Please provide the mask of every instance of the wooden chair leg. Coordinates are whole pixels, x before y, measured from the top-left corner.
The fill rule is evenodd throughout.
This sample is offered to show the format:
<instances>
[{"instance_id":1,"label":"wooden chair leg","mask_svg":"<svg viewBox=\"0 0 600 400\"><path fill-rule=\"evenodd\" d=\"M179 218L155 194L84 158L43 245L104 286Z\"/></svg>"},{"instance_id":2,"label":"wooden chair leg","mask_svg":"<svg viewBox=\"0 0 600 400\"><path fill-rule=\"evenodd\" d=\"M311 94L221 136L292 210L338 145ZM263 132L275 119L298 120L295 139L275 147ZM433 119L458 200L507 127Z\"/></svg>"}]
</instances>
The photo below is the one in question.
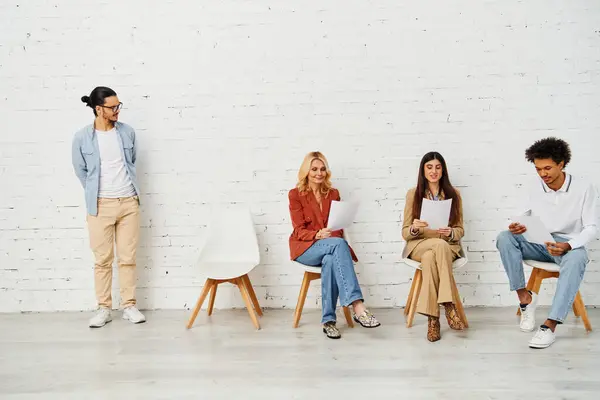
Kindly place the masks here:
<instances>
[{"instance_id":1,"label":"wooden chair leg","mask_svg":"<svg viewBox=\"0 0 600 400\"><path fill-rule=\"evenodd\" d=\"M576 318L579 318L581 316L579 310L575 301L574 301L572 306L573 312Z\"/></svg>"},{"instance_id":2,"label":"wooden chair leg","mask_svg":"<svg viewBox=\"0 0 600 400\"><path fill-rule=\"evenodd\" d=\"M531 272L528 282L526 286L526 289L532 291L535 286L536 276L538 275L539 269L534 267Z\"/></svg>"},{"instance_id":3,"label":"wooden chair leg","mask_svg":"<svg viewBox=\"0 0 600 400\"><path fill-rule=\"evenodd\" d=\"M545 277L543 273L538 270L538 272L536 272L535 278L535 282L533 286L530 290L535 293L538 294L539 294L541 287L542 282Z\"/></svg>"},{"instance_id":4,"label":"wooden chair leg","mask_svg":"<svg viewBox=\"0 0 600 400\"><path fill-rule=\"evenodd\" d=\"M217 291L218 286L218 282L215 282L212 286L210 294L208 310L208 316L211 316L213 311L214 303Z\"/></svg>"},{"instance_id":5,"label":"wooden chair leg","mask_svg":"<svg viewBox=\"0 0 600 400\"><path fill-rule=\"evenodd\" d=\"M581 317L587 332L591 332L592 331L592 327L590 322L588 318L587 309L586 311L585 305L582 299L580 292L578 291L576 296L575 299L574 304L577 308L578 312Z\"/></svg>"},{"instance_id":6,"label":"wooden chair leg","mask_svg":"<svg viewBox=\"0 0 600 400\"><path fill-rule=\"evenodd\" d=\"M191 317L188 322L187 327L188 330L192 327L194 322L205 299L213 285L217 283L212 279L207 279L204 286Z\"/></svg>"},{"instance_id":7,"label":"wooden chair leg","mask_svg":"<svg viewBox=\"0 0 600 400\"><path fill-rule=\"evenodd\" d=\"M453 292L454 302L459 315L465 326L467 328L469 327L467 318L464 309L459 291L453 276L452 277Z\"/></svg>"},{"instance_id":8,"label":"wooden chair leg","mask_svg":"<svg viewBox=\"0 0 600 400\"><path fill-rule=\"evenodd\" d=\"M263 313L250 280L248 275L246 274L241 277L249 294L255 310L256 312L259 316L263 316Z\"/></svg>"},{"instance_id":9,"label":"wooden chair leg","mask_svg":"<svg viewBox=\"0 0 600 400\"><path fill-rule=\"evenodd\" d=\"M532 269L528 282L526 286L526 289L532 291L535 286L536 277L538 273L539 270L536 268L532 268ZM520 316L521 312L521 311L520 307L517 307L517 315Z\"/></svg>"},{"instance_id":10,"label":"wooden chair leg","mask_svg":"<svg viewBox=\"0 0 600 400\"><path fill-rule=\"evenodd\" d=\"M413 293L415 289L416 281L416 276L418 269L414 273L413 277L410 290L408 294L406 303L404 309L404 314L405 318L408 315L411 304Z\"/></svg>"},{"instance_id":11,"label":"wooden chair leg","mask_svg":"<svg viewBox=\"0 0 600 400\"><path fill-rule=\"evenodd\" d=\"M417 270L414 277L415 281L415 289L411 300L410 307L406 324L407 328L410 328L412 325L416 311L418 299L420 293L422 282L422 270Z\"/></svg>"},{"instance_id":12,"label":"wooden chair leg","mask_svg":"<svg viewBox=\"0 0 600 400\"><path fill-rule=\"evenodd\" d=\"M541 288L541 284L544 279L550 277L557 277L558 275L554 276L553 273L547 273L549 272L533 267L530 278L526 287L526 289L537 294L539 294ZM521 314L521 310L518 306L517 315L520 316Z\"/></svg>"},{"instance_id":13,"label":"wooden chair leg","mask_svg":"<svg viewBox=\"0 0 600 400\"><path fill-rule=\"evenodd\" d=\"M347 324L350 328L354 328L354 324L349 307L349 306L347 307L342 307Z\"/></svg>"},{"instance_id":14,"label":"wooden chair leg","mask_svg":"<svg viewBox=\"0 0 600 400\"><path fill-rule=\"evenodd\" d=\"M305 271L303 279L294 316L293 328L297 328L298 327L302 312L305 301L310 284L309 273Z\"/></svg>"},{"instance_id":15,"label":"wooden chair leg","mask_svg":"<svg viewBox=\"0 0 600 400\"><path fill-rule=\"evenodd\" d=\"M260 325L258 319L251 302L249 294L246 288L244 280L241 278L236 278L236 284L241 294L249 314L252 321L257 330L260 330Z\"/></svg>"}]
</instances>

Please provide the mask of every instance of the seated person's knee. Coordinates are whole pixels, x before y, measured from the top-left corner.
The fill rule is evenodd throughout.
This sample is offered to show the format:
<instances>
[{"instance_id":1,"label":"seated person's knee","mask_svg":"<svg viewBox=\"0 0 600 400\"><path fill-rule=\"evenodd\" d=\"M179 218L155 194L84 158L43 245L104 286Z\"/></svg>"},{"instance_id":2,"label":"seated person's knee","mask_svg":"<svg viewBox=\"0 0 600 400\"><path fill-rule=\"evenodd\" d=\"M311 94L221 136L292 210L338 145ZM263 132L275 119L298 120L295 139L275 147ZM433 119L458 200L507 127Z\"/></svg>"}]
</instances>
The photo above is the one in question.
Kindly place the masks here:
<instances>
[{"instance_id":1,"label":"seated person's knee","mask_svg":"<svg viewBox=\"0 0 600 400\"><path fill-rule=\"evenodd\" d=\"M436 238L432 239L430 239L432 242L432 247L443 250L450 249L450 246L448 242L442 239Z\"/></svg>"},{"instance_id":2,"label":"seated person's knee","mask_svg":"<svg viewBox=\"0 0 600 400\"><path fill-rule=\"evenodd\" d=\"M496 242L497 246L508 241L512 240L514 235L509 231L507 230L500 232L497 236Z\"/></svg>"}]
</instances>

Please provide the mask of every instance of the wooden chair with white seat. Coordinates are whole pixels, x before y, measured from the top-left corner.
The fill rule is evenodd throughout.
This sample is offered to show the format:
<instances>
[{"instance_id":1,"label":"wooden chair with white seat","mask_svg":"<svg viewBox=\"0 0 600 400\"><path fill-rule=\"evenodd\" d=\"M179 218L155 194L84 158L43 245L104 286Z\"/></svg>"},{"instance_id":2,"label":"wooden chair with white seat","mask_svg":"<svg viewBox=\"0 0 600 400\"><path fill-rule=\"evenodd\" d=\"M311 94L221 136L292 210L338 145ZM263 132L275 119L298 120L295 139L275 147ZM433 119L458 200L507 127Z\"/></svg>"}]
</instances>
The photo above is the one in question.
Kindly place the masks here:
<instances>
[{"instance_id":1,"label":"wooden chair with white seat","mask_svg":"<svg viewBox=\"0 0 600 400\"><path fill-rule=\"evenodd\" d=\"M403 263L415 269L415 271L405 307L404 312L405 317L407 317L406 323L407 329L412 326L417 306L418 299L420 294L422 282L422 274L421 263L409 258L403 258ZM453 296L455 305L460 317L467 329L469 327L465 312L455 280L452 274ZM453 261L453 272L469 263L465 252L461 248L460 257Z\"/></svg>"},{"instance_id":2,"label":"wooden chair with white seat","mask_svg":"<svg viewBox=\"0 0 600 400\"><path fill-rule=\"evenodd\" d=\"M302 314L303 308L311 281L321 279L321 267L308 266L293 260L292 262L300 267L304 270L304 275L298 299L297 305L295 309L293 327L297 329ZM349 307L342 307L347 324L350 328L354 328L354 324ZM344 229L344 238L352 248L349 234Z\"/></svg>"},{"instance_id":3,"label":"wooden chair with white seat","mask_svg":"<svg viewBox=\"0 0 600 400\"><path fill-rule=\"evenodd\" d=\"M558 278L560 273L560 265L553 263L530 260L524 260L522 264L532 267L532 270L526 288L535 293L539 293L543 279ZM587 332L591 332L592 328L582 297L579 291L578 291L572 306L575 317L581 317ZM520 307L518 307L517 314L518 316L521 312Z\"/></svg>"},{"instance_id":4,"label":"wooden chair with white seat","mask_svg":"<svg viewBox=\"0 0 600 400\"><path fill-rule=\"evenodd\" d=\"M251 319L256 329L261 329L257 316L262 316L263 314L248 275L260 262L259 248L250 210L246 207L237 205L214 211L208 228L207 239L200 253L197 263L201 270L207 277L206 281L187 326L190 330L201 308L204 301L210 292L208 315L212 315L218 285L222 283L232 283L238 287Z\"/></svg>"}]
</instances>

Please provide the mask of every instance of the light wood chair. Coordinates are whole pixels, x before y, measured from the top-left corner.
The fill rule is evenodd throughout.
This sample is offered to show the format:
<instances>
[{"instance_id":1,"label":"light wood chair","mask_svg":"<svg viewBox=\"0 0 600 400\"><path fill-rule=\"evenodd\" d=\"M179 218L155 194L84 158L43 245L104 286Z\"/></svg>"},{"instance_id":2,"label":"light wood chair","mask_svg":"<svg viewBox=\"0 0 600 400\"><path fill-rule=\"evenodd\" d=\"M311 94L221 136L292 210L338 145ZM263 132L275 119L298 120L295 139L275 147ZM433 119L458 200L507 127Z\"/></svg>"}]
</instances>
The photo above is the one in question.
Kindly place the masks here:
<instances>
[{"instance_id":1,"label":"light wood chair","mask_svg":"<svg viewBox=\"0 0 600 400\"><path fill-rule=\"evenodd\" d=\"M304 269L304 275L294 315L293 327L297 328L299 324L309 287L311 281L316 280L321 278L321 267L308 266L298 262L292 261L295 264ZM342 307L347 324L350 328L354 328L354 324L349 307ZM346 231L344 231L344 238L348 243L351 246L350 238Z\"/></svg>"},{"instance_id":2,"label":"light wood chair","mask_svg":"<svg viewBox=\"0 0 600 400\"><path fill-rule=\"evenodd\" d=\"M248 273L260 263L259 249L251 214L247 207L233 205L225 209L220 209L212 212L212 219L208 229L207 240L202 249L197 263L207 277L206 281L187 325L188 330L192 327L204 301L210 292L208 315L212 315L218 285L222 283L232 283L238 287L251 319L256 329L261 329L257 316L262 316L263 314L249 278Z\"/></svg>"},{"instance_id":3,"label":"light wood chair","mask_svg":"<svg viewBox=\"0 0 600 400\"><path fill-rule=\"evenodd\" d=\"M403 258L403 263L415 269L411 287L409 292L404 310L404 314L407 319L406 322L407 329L412 326L422 285L422 274L421 263L408 258ZM452 286L454 303L461 319L467 328L469 327L468 322L456 283L452 274ZM460 257L453 261L453 271L463 267L468 263L467 257L463 250L461 249Z\"/></svg>"},{"instance_id":4,"label":"light wood chair","mask_svg":"<svg viewBox=\"0 0 600 400\"><path fill-rule=\"evenodd\" d=\"M560 273L560 266L554 263L543 262L531 260L524 260L523 263L533 268L532 269L526 288L532 292L539 293L543 279L558 278ZM581 317L587 332L591 332L592 328L582 297L579 291L578 291L572 306L575 317ZM518 316L521 312L520 307L518 307L517 314Z\"/></svg>"}]
</instances>

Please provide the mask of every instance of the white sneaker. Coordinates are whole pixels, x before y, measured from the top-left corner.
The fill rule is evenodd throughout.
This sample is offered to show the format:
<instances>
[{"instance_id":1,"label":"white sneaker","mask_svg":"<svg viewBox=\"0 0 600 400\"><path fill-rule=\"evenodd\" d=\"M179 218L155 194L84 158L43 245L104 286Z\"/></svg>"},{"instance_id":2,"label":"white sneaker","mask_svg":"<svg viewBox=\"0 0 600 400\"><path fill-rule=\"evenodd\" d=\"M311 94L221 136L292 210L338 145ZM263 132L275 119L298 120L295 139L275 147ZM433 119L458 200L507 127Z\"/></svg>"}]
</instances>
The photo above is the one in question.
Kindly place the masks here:
<instances>
[{"instance_id":1,"label":"white sneaker","mask_svg":"<svg viewBox=\"0 0 600 400\"><path fill-rule=\"evenodd\" d=\"M540 349L547 348L555 342L555 334L549 327L541 326L537 331L529 342L529 348L535 348Z\"/></svg>"},{"instance_id":2,"label":"white sneaker","mask_svg":"<svg viewBox=\"0 0 600 400\"><path fill-rule=\"evenodd\" d=\"M526 332L532 332L535 328L535 312L537 307L538 295L532 292L531 295L532 299L530 304L528 304L524 310L521 307L521 314L520 327L521 331Z\"/></svg>"},{"instance_id":3,"label":"white sneaker","mask_svg":"<svg viewBox=\"0 0 600 400\"><path fill-rule=\"evenodd\" d=\"M94 328L98 328L103 326L107 323L111 321L112 321L111 311L107 308L102 307L97 310L97 311L95 315L89 320L89 327Z\"/></svg>"},{"instance_id":4,"label":"white sneaker","mask_svg":"<svg viewBox=\"0 0 600 400\"><path fill-rule=\"evenodd\" d=\"M145 316L134 306L129 306L124 309L122 318L125 320L128 320L135 324L145 322L146 320Z\"/></svg>"}]
</instances>

